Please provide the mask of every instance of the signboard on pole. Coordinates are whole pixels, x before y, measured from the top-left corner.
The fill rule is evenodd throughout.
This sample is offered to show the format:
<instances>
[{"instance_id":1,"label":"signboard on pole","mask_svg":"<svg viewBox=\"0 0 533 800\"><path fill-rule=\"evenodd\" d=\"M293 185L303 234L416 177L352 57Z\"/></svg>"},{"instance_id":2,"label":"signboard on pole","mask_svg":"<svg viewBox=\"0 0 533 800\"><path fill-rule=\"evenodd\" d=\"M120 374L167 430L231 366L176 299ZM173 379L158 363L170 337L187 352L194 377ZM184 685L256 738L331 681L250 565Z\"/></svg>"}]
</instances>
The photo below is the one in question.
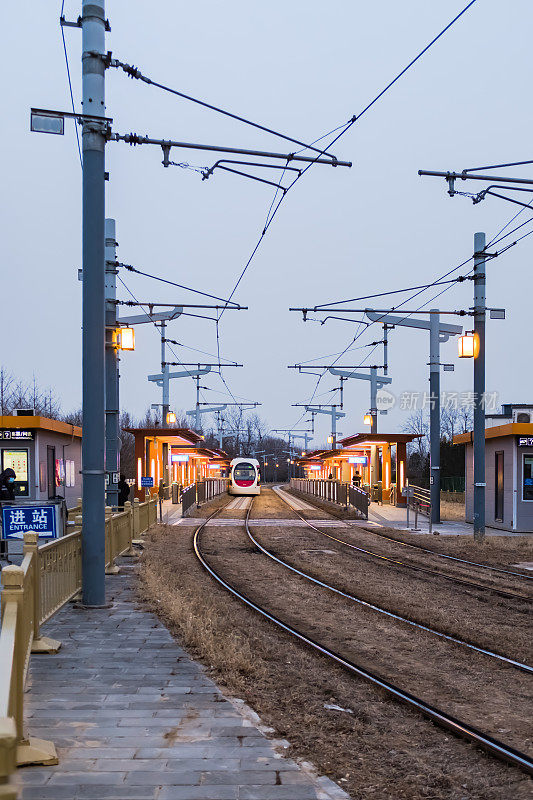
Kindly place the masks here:
<instances>
[{"instance_id":1,"label":"signboard on pole","mask_svg":"<svg viewBox=\"0 0 533 800\"><path fill-rule=\"evenodd\" d=\"M2 539L7 540L22 540L25 532L35 532L42 538L57 539L56 516L56 509L54 505L49 506L3 506L2 511Z\"/></svg>"},{"instance_id":2,"label":"signboard on pole","mask_svg":"<svg viewBox=\"0 0 533 800\"><path fill-rule=\"evenodd\" d=\"M148 488L152 488L154 485L154 478L150 476L142 476L141 479L141 487Z\"/></svg>"}]
</instances>

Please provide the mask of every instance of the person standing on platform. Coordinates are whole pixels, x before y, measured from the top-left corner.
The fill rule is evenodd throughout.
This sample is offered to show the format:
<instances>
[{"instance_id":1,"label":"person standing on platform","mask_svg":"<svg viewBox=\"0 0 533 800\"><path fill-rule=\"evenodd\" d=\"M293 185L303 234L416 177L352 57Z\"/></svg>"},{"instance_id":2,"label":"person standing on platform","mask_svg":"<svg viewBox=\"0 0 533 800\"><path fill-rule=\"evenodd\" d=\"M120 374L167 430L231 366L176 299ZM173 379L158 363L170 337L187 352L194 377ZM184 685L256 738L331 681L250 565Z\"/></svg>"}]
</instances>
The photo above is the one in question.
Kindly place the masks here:
<instances>
[{"instance_id":1,"label":"person standing on platform","mask_svg":"<svg viewBox=\"0 0 533 800\"><path fill-rule=\"evenodd\" d=\"M15 484L16 474L12 468L8 468L0 473L0 500L9 503L15 501ZM0 541L0 559L8 560L7 557L7 541L3 537Z\"/></svg>"},{"instance_id":2,"label":"person standing on platform","mask_svg":"<svg viewBox=\"0 0 533 800\"><path fill-rule=\"evenodd\" d=\"M125 502L129 499L130 491L130 487L125 478L125 476L121 473L120 479L117 485L118 491L118 506L123 509Z\"/></svg>"}]
</instances>

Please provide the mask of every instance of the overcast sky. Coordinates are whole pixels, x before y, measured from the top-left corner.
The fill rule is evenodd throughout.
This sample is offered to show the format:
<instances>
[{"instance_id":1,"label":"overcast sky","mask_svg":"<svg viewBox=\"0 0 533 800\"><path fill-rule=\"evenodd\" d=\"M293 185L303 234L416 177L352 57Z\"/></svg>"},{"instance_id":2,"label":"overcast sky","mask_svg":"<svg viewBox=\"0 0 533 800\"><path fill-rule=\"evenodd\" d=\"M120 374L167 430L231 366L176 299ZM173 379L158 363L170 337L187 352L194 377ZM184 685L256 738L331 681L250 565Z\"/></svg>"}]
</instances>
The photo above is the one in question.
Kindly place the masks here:
<instances>
[{"instance_id":1,"label":"overcast sky","mask_svg":"<svg viewBox=\"0 0 533 800\"><path fill-rule=\"evenodd\" d=\"M486 231L490 240L519 208L491 198L475 206L465 197L449 198L443 181L417 176L417 169L457 169L531 158L531 37L533 10L530 0L480 0L333 148L339 158L353 161L352 170L315 165L288 195L235 296L249 311L225 313L220 330L222 355L245 365L223 373L235 396L262 402L261 413L272 427L290 428L300 415L290 404L308 401L317 379L287 369L287 365L343 351L355 333L355 325L333 320L322 326L288 311L289 306L308 306L430 282L471 255L474 231ZM136 66L153 79L306 141L314 139L358 113L464 6L467 0L384 0L378 3L302 0L258 2L141 2L117 0L105 6L112 28L106 43L114 56ZM29 133L29 107L68 109L70 102L59 24L60 3L19 1L3 8L5 66L1 221L3 258L2 363L19 376L53 386L65 411L81 405L81 285L77 279L81 248L81 172L72 122L63 138ZM204 183L196 171L162 167L160 148L108 144L107 216L116 218L119 259L154 274L224 297L230 292L261 231L273 188L220 171ZM116 132L285 152L293 146L110 70L107 74L107 110ZM531 303L532 236L487 266L487 303L507 308L507 320L487 322L487 390L499 392L501 402L533 402L526 333ZM137 349L122 360L121 406L138 416L161 395L145 376L159 370L159 340L152 325L137 329ZM427 391L428 335L419 331L397 330L391 334L389 360L393 394ZM216 354L215 327L210 321L182 318L170 324L167 335L190 347ZM126 273L120 275L137 299L164 302L203 302L191 294ZM338 426L345 435L360 430L369 399L367 383L352 381L345 386L345 418ZM456 373L442 373L442 389L466 392L472 388L472 362L458 362L454 340L443 346L443 360L456 362ZM80 30L67 27L66 34L76 107L80 109ZM445 310L470 307L473 284L457 284L437 301ZM171 405L178 410L193 407L194 383L188 379L172 381ZM382 363L381 350L367 347L347 353L338 364ZM200 166L212 165L217 157L196 151L173 150L172 159ZM218 375L203 378L205 400L230 399ZM409 412L397 408L379 420L380 430L398 431ZM328 402L336 380L324 377L314 402ZM214 360L184 347L174 348L181 361ZM375 325L353 345L359 347L382 337ZM81 5L66 0L66 18L77 19ZM317 445L329 428L324 418L317 427ZM528 166L506 171L533 178ZM434 295L434 290L416 298L417 307Z\"/></svg>"}]
</instances>

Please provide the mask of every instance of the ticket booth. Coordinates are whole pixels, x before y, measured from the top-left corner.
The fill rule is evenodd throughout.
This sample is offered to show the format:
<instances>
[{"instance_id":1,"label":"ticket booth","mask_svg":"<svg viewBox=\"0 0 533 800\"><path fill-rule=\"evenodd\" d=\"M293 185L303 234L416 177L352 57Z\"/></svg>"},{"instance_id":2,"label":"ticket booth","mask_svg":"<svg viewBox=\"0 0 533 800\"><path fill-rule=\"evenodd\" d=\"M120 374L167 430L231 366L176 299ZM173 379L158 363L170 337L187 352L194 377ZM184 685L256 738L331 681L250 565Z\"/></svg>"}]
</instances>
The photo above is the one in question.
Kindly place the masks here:
<instances>
[{"instance_id":1,"label":"ticket booth","mask_svg":"<svg viewBox=\"0 0 533 800\"><path fill-rule=\"evenodd\" d=\"M528 406L520 405L503 405L501 414L488 415L486 419L485 440L485 522L488 527L525 533L533 533L533 422L520 420L533 420L533 405ZM454 436L453 443L465 445L465 516L467 522L473 522L473 431Z\"/></svg>"},{"instance_id":2,"label":"ticket booth","mask_svg":"<svg viewBox=\"0 0 533 800\"><path fill-rule=\"evenodd\" d=\"M81 494L81 428L64 422L26 413L0 417L0 466L2 471L11 467L15 473L15 497L35 501L64 499L69 507L74 506Z\"/></svg>"}]
</instances>

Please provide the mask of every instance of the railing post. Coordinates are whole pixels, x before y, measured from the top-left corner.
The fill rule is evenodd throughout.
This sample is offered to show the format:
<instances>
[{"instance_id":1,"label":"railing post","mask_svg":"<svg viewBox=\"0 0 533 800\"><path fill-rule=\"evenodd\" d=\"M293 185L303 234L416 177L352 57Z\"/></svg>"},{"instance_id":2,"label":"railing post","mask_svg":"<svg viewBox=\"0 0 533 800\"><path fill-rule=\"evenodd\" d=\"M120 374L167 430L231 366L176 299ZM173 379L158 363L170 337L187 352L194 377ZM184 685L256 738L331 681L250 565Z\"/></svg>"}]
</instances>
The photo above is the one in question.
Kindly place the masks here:
<instances>
[{"instance_id":1,"label":"railing post","mask_svg":"<svg viewBox=\"0 0 533 800\"><path fill-rule=\"evenodd\" d=\"M24 612L23 603L23 592L24 572L20 566L8 565L2 569L1 575L3 587L1 597L3 610L10 603L15 603L17 607L14 651L13 660L13 682L14 690L12 703L14 707L12 711L15 722L18 743L23 740L23 707L24 685L24 670L25 656L23 644L23 631L22 616Z\"/></svg>"},{"instance_id":2,"label":"railing post","mask_svg":"<svg viewBox=\"0 0 533 800\"><path fill-rule=\"evenodd\" d=\"M24 535L23 556L31 554L31 560L30 564L33 602L33 640L31 648L31 652L35 654L54 654L58 652L61 646L61 642L52 638L40 636L41 603L41 581L40 558L38 546L38 534L34 532L26 532Z\"/></svg>"},{"instance_id":3,"label":"railing post","mask_svg":"<svg viewBox=\"0 0 533 800\"><path fill-rule=\"evenodd\" d=\"M32 622L33 608L25 608L24 597L24 570L20 566L10 565L3 568L1 573L3 588L1 597L3 610L10 603L16 604L15 638L12 670L13 684L13 693L12 700L17 740L16 760L18 766L33 764L53 765L58 763L55 747L53 743L45 740L24 737L24 685L27 654L31 647L31 641L33 637L33 629L25 615L29 616ZM5 681L8 676L2 676Z\"/></svg>"},{"instance_id":4,"label":"railing post","mask_svg":"<svg viewBox=\"0 0 533 800\"><path fill-rule=\"evenodd\" d=\"M119 573L119 567L114 562L117 552L115 537L115 527L113 517L113 511L111 507L107 506L105 508L105 534L108 553L106 560L105 574L110 575L115 575Z\"/></svg>"},{"instance_id":5,"label":"railing post","mask_svg":"<svg viewBox=\"0 0 533 800\"><path fill-rule=\"evenodd\" d=\"M133 548L134 530L134 513L132 504L129 500L124 503L124 511L128 514L129 532L129 546L127 551L122 555L129 557L134 557L136 554Z\"/></svg>"},{"instance_id":6,"label":"railing post","mask_svg":"<svg viewBox=\"0 0 533 800\"><path fill-rule=\"evenodd\" d=\"M3 800L17 800L18 792L14 786L9 783L9 775L15 771L16 767L16 752L17 742L16 727L14 719L10 717L0 718L0 797Z\"/></svg>"},{"instance_id":7,"label":"railing post","mask_svg":"<svg viewBox=\"0 0 533 800\"><path fill-rule=\"evenodd\" d=\"M135 498L133 505L133 537L136 541L139 537L140 530L139 526L140 502L138 498Z\"/></svg>"}]
</instances>

